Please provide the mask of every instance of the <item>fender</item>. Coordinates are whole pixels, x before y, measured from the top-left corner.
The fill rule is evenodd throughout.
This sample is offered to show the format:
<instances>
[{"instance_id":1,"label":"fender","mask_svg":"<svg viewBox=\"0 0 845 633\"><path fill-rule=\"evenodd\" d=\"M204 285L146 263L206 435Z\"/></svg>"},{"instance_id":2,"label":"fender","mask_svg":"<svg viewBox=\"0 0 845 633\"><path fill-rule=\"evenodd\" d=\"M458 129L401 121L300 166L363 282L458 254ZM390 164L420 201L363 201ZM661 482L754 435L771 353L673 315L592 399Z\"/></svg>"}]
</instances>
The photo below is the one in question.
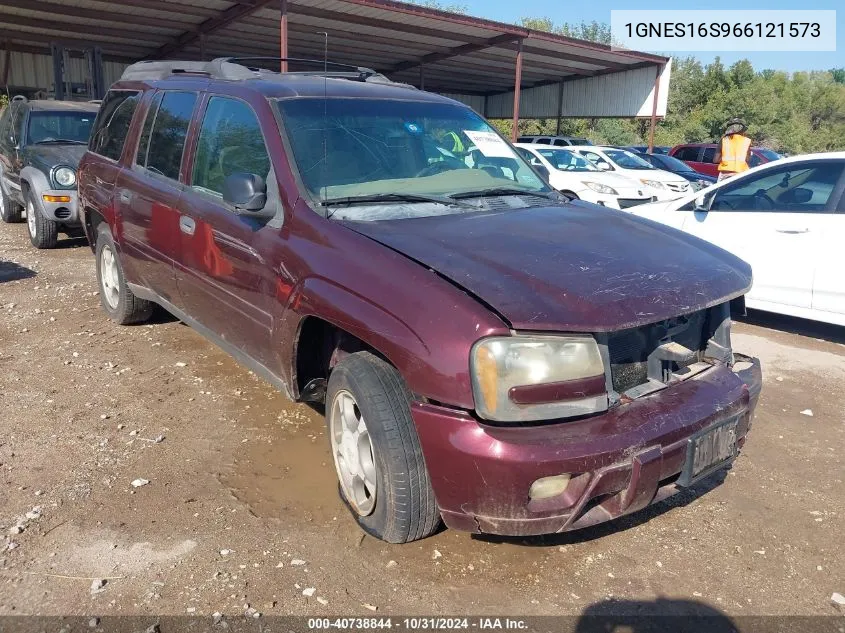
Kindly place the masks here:
<instances>
[{"instance_id":1,"label":"fender","mask_svg":"<svg viewBox=\"0 0 845 633\"><path fill-rule=\"evenodd\" d=\"M28 166L21 170L20 176L22 185L26 183L31 191L35 193L36 202L40 202L40 192L53 188L47 176L38 168L32 166Z\"/></svg>"},{"instance_id":2,"label":"fender","mask_svg":"<svg viewBox=\"0 0 845 633\"><path fill-rule=\"evenodd\" d=\"M295 373L299 330L305 318L311 316L319 318L356 337L385 356L400 372L414 393L460 406L473 407L470 397L455 385L442 392L433 390L432 376L442 375L441 371L433 366L435 357L416 331L398 317L362 296L329 280L320 278L308 278L299 284L291 294L276 333L277 350L280 348L286 381L297 392Z\"/></svg>"}]
</instances>

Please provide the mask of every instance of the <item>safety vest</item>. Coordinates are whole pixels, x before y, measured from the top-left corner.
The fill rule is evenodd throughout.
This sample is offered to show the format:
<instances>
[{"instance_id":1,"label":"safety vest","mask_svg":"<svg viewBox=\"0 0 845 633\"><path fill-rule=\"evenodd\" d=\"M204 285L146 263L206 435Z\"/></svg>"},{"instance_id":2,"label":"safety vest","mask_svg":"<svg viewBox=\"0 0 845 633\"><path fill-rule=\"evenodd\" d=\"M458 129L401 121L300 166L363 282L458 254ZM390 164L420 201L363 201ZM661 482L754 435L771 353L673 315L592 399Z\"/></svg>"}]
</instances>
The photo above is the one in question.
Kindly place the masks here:
<instances>
[{"instance_id":1,"label":"safety vest","mask_svg":"<svg viewBox=\"0 0 845 633\"><path fill-rule=\"evenodd\" d=\"M465 150L465 147L459 135L453 131L447 133L446 137L451 140L453 145L450 149L454 154L463 154Z\"/></svg>"},{"instance_id":2,"label":"safety vest","mask_svg":"<svg viewBox=\"0 0 845 633\"><path fill-rule=\"evenodd\" d=\"M736 173L746 171L749 167L746 161L746 157L751 146L751 139L740 134L734 134L732 135L723 137L721 141L721 161L718 166L718 171L723 172L734 172Z\"/></svg>"}]
</instances>

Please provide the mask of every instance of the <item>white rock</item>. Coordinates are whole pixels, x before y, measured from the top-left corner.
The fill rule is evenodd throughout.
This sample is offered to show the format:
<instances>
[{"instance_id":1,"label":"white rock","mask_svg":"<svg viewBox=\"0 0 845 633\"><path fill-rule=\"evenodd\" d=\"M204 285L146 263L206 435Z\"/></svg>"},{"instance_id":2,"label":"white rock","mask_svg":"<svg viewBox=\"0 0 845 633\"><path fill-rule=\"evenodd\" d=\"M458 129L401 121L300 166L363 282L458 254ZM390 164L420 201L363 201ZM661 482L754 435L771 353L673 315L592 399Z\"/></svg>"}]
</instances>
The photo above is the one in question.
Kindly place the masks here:
<instances>
[{"instance_id":1,"label":"white rock","mask_svg":"<svg viewBox=\"0 0 845 633\"><path fill-rule=\"evenodd\" d=\"M40 506L35 506L29 511L25 515L27 519L32 520L36 520L40 518L42 513Z\"/></svg>"},{"instance_id":2,"label":"white rock","mask_svg":"<svg viewBox=\"0 0 845 633\"><path fill-rule=\"evenodd\" d=\"M371 611L377 611L378 607L367 603L362 603L362 606L367 609Z\"/></svg>"},{"instance_id":3,"label":"white rock","mask_svg":"<svg viewBox=\"0 0 845 633\"><path fill-rule=\"evenodd\" d=\"M18 548L19 544L13 541L12 541L7 544L6 549L9 551L11 551Z\"/></svg>"},{"instance_id":4,"label":"white rock","mask_svg":"<svg viewBox=\"0 0 845 633\"><path fill-rule=\"evenodd\" d=\"M276 566L276 568L282 568L284 567L284 563L282 562L278 562Z\"/></svg>"},{"instance_id":5,"label":"white rock","mask_svg":"<svg viewBox=\"0 0 845 633\"><path fill-rule=\"evenodd\" d=\"M813 411L810 409L806 409L800 412L801 414L809 417L813 417Z\"/></svg>"},{"instance_id":6,"label":"white rock","mask_svg":"<svg viewBox=\"0 0 845 633\"><path fill-rule=\"evenodd\" d=\"M316 599L318 603L319 603L324 606L327 605L328 605L328 600L322 597L317 597Z\"/></svg>"},{"instance_id":7,"label":"white rock","mask_svg":"<svg viewBox=\"0 0 845 633\"><path fill-rule=\"evenodd\" d=\"M435 549L433 553L432 559L436 560L437 559L441 558L442 556L441 552L438 551L440 550Z\"/></svg>"},{"instance_id":8,"label":"white rock","mask_svg":"<svg viewBox=\"0 0 845 633\"><path fill-rule=\"evenodd\" d=\"M302 595L306 596L307 597L311 597L315 594L316 590L316 589L312 587L308 587L310 588L307 588L302 591Z\"/></svg>"},{"instance_id":9,"label":"white rock","mask_svg":"<svg viewBox=\"0 0 845 633\"><path fill-rule=\"evenodd\" d=\"M776 381L781 382L783 382L783 377L778 376L777 378L776 376Z\"/></svg>"},{"instance_id":10,"label":"white rock","mask_svg":"<svg viewBox=\"0 0 845 633\"><path fill-rule=\"evenodd\" d=\"M219 552L221 556L227 556L231 554L232 552L232 550L226 549L221 549L220 552Z\"/></svg>"},{"instance_id":11,"label":"white rock","mask_svg":"<svg viewBox=\"0 0 845 633\"><path fill-rule=\"evenodd\" d=\"M129 435L135 437L133 436L137 436L139 432L137 431L139 430L133 430L131 431L130 431Z\"/></svg>"},{"instance_id":12,"label":"white rock","mask_svg":"<svg viewBox=\"0 0 845 633\"><path fill-rule=\"evenodd\" d=\"M147 480L143 478L137 478L131 482L131 485L136 488L144 486L150 484L149 480Z\"/></svg>"},{"instance_id":13,"label":"white rock","mask_svg":"<svg viewBox=\"0 0 845 633\"><path fill-rule=\"evenodd\" d=\"M390 560L386 565L387 568L394 568L398 566L398 565L397 561L393 560Z\"/></svg>"},{"instance_id":14,"label":"white rock","mask_svg":"<svg viewBox=\"0 0 845 633\"><path fill-rule=\"evenodd\" d=\"M302 566L306 564L306 561L299 559L294 559L289 563L293 566Z\"/></svg>"},{"instance_id":15,"label":"white rock","mask_svg":"<svg viewBox=\"0 0 845 633\"><path fill-rule=\"evenodd\" d=\"M219 624L223 619L223 614L217 611L212 614L213 623L215 624Z\"/></svg>"},{"instance_id":16,"label":"white rock","mask_svg":"<svg viewBox=\"0 0 845 633\"><path fill-rule=\"evenodd\" d=\"M175 363L175 365L176 367L183 368L187 366L187 363L183 362L179 362Z\"/></svg>"},{"instance_id":17,"label":"white rock","mask_svg":"<svg viewBox=\"0 0 845 633\"><path fill-rule=\"evenodd\" d=\"M89 619L88 624L89 628L95 628L98 626L99 622L99 618L95 617L93 617Z\"/></svg>"},{"instance_id":18,"label":"white rock","mask_svg":"<svg viewBox=\"0 0 845 633\"><path fill-rule=\"evenodd\" d=\"M187 609L186 607L186 612L192 614L196 612L196 607L188 607Z\"/></svg>"},{"instance_id":19,"label":"white rock","mask_svg":"<svg viewBox=\"0 0 845 633\"><path fill-rule=\"evenodd\" d=\"M90 590L90 594L97 594L105 591L105 587L108 582L104 579L96 579L91 583Z\"/></svg>"},{"instance_id":20,"label":"white rock","mask_svg":"<svg viewBox=\"0 0 845 633\"><path fill-rule=\"evenodd\" d=\"M34 493L35 496L41 496L43 493L43 491L41 490L36 490Z\"/></svg>"},{"instance_id":21,"label":"white rock","mask_svg":"<svg viewBox=\"0 0 845 633\"><path fill-rule=\"evenodd\" d=\"M9 534L13 535L17 535L21 534L24 530L23 526L18 525L16 525L9 529Z\"/></svg>"},{"instance_id":22,"label":"white rock","mask_svg":"<svg viewBox=\"0 0 845 633\"><path fill-rule=\"evenodd\" d=\"M831 600L832 604L833 604L842 611L845 612L845 596L839 593L832 593Z\"/></svg>"}]
</instances>

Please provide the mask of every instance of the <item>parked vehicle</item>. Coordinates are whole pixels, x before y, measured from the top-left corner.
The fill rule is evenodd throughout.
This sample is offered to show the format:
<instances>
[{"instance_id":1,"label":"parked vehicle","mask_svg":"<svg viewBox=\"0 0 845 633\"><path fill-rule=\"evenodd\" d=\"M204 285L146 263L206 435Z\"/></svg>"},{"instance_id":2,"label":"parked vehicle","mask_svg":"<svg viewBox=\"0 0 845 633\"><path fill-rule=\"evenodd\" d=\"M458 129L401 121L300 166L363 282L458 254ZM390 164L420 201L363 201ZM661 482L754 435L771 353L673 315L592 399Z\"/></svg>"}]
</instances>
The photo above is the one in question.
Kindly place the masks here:
<instances>
[{"instance_id":1,"label":"parked vehicle","mask_svg":"<svg viewBox=\"0 0 845 633\"><path fill-rule=\"evenodd\" d=\"M563 136L526 135L518 137L517 142L522 143L559 146L584 145L588 146L594 144L586 138Z\"/></svg>"},{"instance_id":2,"label":"parked vehicle","mask_svg":"<svg viewBox=\"0 0 845 633\"><path fill-rule=\"evenodd\" d=\"M651 154L656 155L667 155L672 148L669 146L653 146ZM636 153L649 154L647 145L638 145L634 146L629 146L622 148Z\"/></svg>"},{"instance_id":3,"label":"parked vehicle","mask_svg":"<svg viewBox=\"0 0 845 633\"><path fill-rule=\"evenodd\" d=\"M15 97L0 115L0 214L4 222L20 222L25 209L31 243L38 248L54 248L60 232L76 234L81 232L77 207L76 170L80 159L85 152L89 136L99 105L95 103L87 103L41 100L29 101L22 97Z\"/></svg>"},{"instance_id":4,"label":"parked vehicle","mask_svg":"<svg viewBox=\"0 0 845 633\"><path fill-rule=\"evenodd\" d=\"M715 143L699 143L697 144L689 144L677 145L670 150L669 155L684 162L697 172L714 177L718 177L718 165L713 162L719 146ZM781 159L781 155L768 148L752 147L748 163L750 168Z\"/></svg>"},{"instance_id":5,"label":"parked vehicle","mask_svg":"<svg viewBox=\"0 0 845 633\"><path fill-rule=\"evenodd\" d=\"M647 193L654 196L658 200L670 200L679 197L691 189L688 181L670 172L658 169L635 154L624 149L606 146L599 147L573 147L572 149L595 164L600 170L615 172L639 181L647 188Z\"/></svg>"},{"instance_id":6,"label":"parked vehicle","mask_svg":"<svg viewBox=\"0 0 845 633\"><path fill-rule=\"evenodd\" d=\"M553 187L568 197L574 199L579 199L616 209L624 209L654 200L651 195L646 194L644 185L638 181L622 175L601 170L585 158L567 149L551 147L544 145L516 143L516 148L518 153L534 167L542 167L549 174L548 181Z\"/></svg>"},{"instance_id":7,"label":"parked vehicle","mask_svg":"<svg viewBox=\"0 0 845 633\"><path fill-rule=\"evenodd\" d=\"M685 163L673 157L666 155L641 153L637 153L637 156L659 169L673 173L685 179L691 183L691 187L694 192L716 183L718 178L697 172L690 167Z\"/></svg>"},{"instance_id":8,"label":"parked vehicle","mask_svg":"<svg viewBox=\"0 0 845 633\"><path fill-rule=\"evenodd\" d=\"M845 233L845 152L791 157L770 163L723 181L703 191L671 202L644 205L636 209L635 213L685 231L730 251L752 265L755 284L745 299L748 307L841 325L845 325L845 251L842 247L842 237Z\"/></svg>"},{"instance_id":9,"label":"parked vehicle","mask_svg":"<svg viewBox=\"0 0 845 633\"><path fill-rule=\"evenodd\" d=\"M731 254L672 229L583 202L570 202L552 190L488 123L462 103L394 83L370 70L335 66L327 74L277 73L247 67L233 59L210 62L146 62L130 66L104 99L79 176L84 223L95 252L102 307L116 323L140 323L158 303L294 399L325 402L329 439L342 497L364 530L389 542L409 542L433 533L442 518L450 528L498 534L537 534L575 529L635 511L731 464L746 439L761 382L759 363L731 351L729 302L740 299L752 282L749 266ZM437 143L453 134L480 153L472 167Z\"/></svg>"}]
</instances>

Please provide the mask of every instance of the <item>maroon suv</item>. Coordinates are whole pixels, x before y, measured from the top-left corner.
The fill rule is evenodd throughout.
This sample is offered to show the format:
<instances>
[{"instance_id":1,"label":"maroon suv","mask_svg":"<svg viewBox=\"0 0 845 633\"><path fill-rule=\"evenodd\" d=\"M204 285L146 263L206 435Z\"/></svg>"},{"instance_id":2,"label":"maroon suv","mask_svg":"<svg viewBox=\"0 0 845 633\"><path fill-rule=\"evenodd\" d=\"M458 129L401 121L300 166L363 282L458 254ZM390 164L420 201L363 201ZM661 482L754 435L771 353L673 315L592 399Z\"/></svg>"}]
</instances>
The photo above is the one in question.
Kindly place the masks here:
<instances>
[{"instance_id":1,"label":"maroon suv","mask_svg":"<svg viewBox=\"0 0 845 633\"><path fill-rule=\"evenodd\" d=\"M405 542L431 535L442 518L450 528L521 536L577 529L638 510L731 464L746 439L762 381L757 361L732 353L729 306L749 289L752 271L738 258L693 237L634 216L559 197L486 121L463 104L396 83L365 69L333 67L331 72L281 74L247 66L245 59L208 62L139 63L130 67L103 102L78 179L84 223L95 253L103 308L119 324L143 322L158 303L296 400L323 402L341 495L364 530L390 542Z\"/></svg>"}]
</instances>

